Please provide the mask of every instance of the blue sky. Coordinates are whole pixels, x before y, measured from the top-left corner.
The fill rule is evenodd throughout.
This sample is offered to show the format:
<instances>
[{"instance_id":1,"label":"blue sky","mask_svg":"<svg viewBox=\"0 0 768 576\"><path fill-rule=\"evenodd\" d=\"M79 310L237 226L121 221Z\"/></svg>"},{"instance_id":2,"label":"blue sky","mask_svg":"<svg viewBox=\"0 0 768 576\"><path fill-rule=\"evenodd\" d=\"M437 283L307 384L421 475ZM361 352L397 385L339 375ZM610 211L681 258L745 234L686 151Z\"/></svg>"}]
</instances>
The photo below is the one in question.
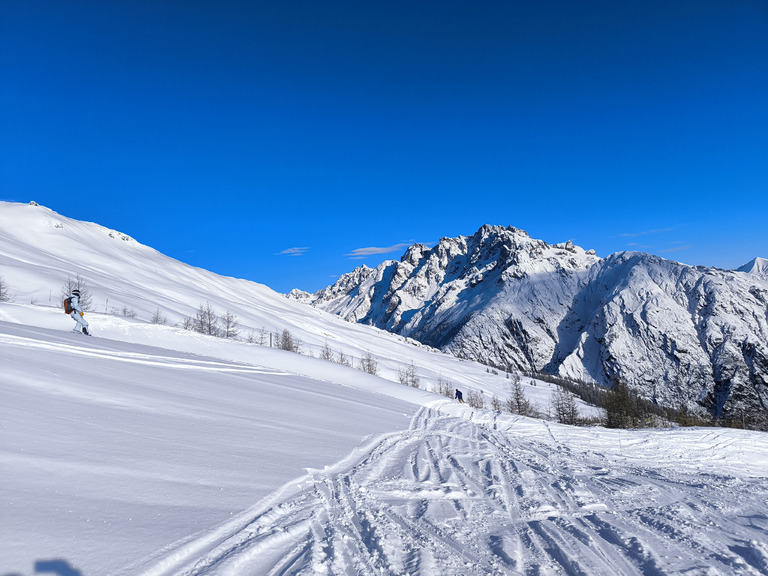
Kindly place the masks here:
<instances>
[{"instance_id":1,"label":"blue sky","mask_svg":"<svg viewBox=\"0 0 768 576\"><path fill-rule=\"evenodd\" d=\"M768 8L765 0L634 1L390 0L321 1L4 0L0 14L0 200L41 203L67 216L114 228L177 259L224 274L258 281L284 293L295 287L315 291L362 263L372 266L399 256L410 242L434 243L444 236L471 235L483 224L514 225L549 243L570 240L603 256L622 250L642 250L687 263L732 268L768 253Z\"/></svg>"}]
</instances>

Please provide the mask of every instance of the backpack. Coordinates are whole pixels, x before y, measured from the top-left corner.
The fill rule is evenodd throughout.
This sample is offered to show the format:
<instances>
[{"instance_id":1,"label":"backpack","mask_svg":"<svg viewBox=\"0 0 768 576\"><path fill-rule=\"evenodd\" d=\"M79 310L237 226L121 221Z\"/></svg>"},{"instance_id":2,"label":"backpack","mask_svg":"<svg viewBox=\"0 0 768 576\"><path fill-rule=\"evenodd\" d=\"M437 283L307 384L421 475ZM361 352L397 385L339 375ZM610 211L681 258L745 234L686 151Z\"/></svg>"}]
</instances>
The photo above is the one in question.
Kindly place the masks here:
<instances>
[{"instance_id":1,"label":"backpack","mask_svg":"<svg viewBox=\"0 0 768 576\"><path fill-rule=\"evenodd\" d=\"M63 304L65 313L70 315L73 311L73 309L71 305L71 297L67 297L69 298L64 299Z\"/></svg>"}]
</instances>

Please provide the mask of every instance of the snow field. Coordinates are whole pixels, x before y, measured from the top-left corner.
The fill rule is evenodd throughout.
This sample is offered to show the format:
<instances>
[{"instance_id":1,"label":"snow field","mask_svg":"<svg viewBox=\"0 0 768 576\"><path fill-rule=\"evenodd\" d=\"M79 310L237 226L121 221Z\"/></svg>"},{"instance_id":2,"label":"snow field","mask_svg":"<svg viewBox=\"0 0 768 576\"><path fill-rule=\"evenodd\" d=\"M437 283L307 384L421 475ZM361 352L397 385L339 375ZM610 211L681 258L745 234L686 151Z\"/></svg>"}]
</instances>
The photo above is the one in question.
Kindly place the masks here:
<instances>
[{"instance_id":1,"label":"snow field","mask_svg":"<svg viewBox=\"0 0 768 576\"><path fill-rule=\"evenodd\" d=\"M0 321L0 348L5 363L0 385L4 409L1 449L3 511L1 572L28 574L34 559L65 558L85 574L427 574L767 574L768 551L763 543L768 526L768 438L765 434L726 429L614 430L575 427L473 409L438 396L317 359L113 318L94 317L96 331L124 339L89 338L58 329L60 318L47 308L0 304L0 315L26 319L26 325ZM155 346L134 344L152 332ZM248 350L251 362L233 359Z\"/></svg>"},{"instance_id":2,"label":"snow field","mask_svg":"<svg viewBox=\"0 0 768 576\"><path fill-rule=\"evenodd\" d=\"M237 514L297 475L307 466L322 466L340 459L369 435L407 426L414 405L389 397L307 378L280 370L80 335L0 322L0 347L3 363L0 389L3 411L0 457L3 521L0 527L0 574L28 569L36 559L69 558L85 574L107 574L158 549Z\"/></svg>"},{"instance_id":3,"label":"snow field","mask_svg":"<svg viewBox=\"0 0 768 576\"><path fill-rule=\"evenodd\" d=\"M768 487L766 479L701 471L694 460L681 467L685 454L672 452L662 461L648 458L659 446L630 451L636 458L617 462L614 454L583 449L578 434L570 435L568 427L556 425L536 441L515 434L515 428L544 431L541 423L504 418L482 423L470 419L442 400L420 410L406 431L383 435L334 466L312 470L242 516L236 523L227 523L196 541L162 553L139 573L155 576L178 574L329 574L348 575L419 574L763 574L768 567L768 548L762 542L768 523L764 510ZM706 448L699 431L687 431L684 447ZM737 444L750 442L728 432L720 439ZM767 447L764 441L759 447L764 456Z\"/></svg>"}]
</instances>

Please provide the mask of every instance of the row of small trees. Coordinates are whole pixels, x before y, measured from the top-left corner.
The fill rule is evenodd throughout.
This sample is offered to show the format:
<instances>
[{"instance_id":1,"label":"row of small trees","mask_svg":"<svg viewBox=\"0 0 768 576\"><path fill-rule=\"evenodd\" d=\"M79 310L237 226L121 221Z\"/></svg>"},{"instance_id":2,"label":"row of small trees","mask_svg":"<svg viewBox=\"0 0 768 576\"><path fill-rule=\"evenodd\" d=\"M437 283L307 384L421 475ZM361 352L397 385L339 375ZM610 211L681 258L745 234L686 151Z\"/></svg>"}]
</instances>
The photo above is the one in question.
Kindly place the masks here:
<instances>
[{"instance_id":1,"label":"row of small trees","mask_svg":"<svg viewBox=\"0 0 768 576\"><path fill-rule=\"evenodd\" d=\"M517 374L507 375L511 380L509 396L504 401L495 394L491 399L491 409L498 412L505 411L514 414L530 417L542 417L542 414L526 396L520 376ZM574 395L561 388L557 387L552 398L552 407L555 419L562 423L573 424L581 423ZM399 370L398 375L400 383L405 385L420 388L420 379L413 362L408 366ZM468 389L464 394L464 400L466 404L475 409L486 409L485 393L481 390ZM433 388L433 392L437 393L449 398L453 398L455 393L455 386L450 380L446 380L440 375ZM492 372L498 376L497 371Z\"/></svg>"},{"instance_id":2,"label":"row of small trees","mask_svg":"<svg viewBox=\"0 0 768 576\"><path fill-rule=\"evenodd\" d=\"M228 310L220 317L209 302L200 305L194 316L186 316L181 323L181 327L188 330L192 330L199 333L230 339L236 338L240 332L239 324L235 315ZM80 293L79 302L84 311L92 310L92 298L91 291L86 282L79 275L74 278L69 277L62 287L61 291L62 299L67 298L76 288ZM163 325L167 324L167 319L157 308L150 321L155 324ZM136 312L127 307L112 312L131 318L136 316Z\"/></svg>"},{"instance_id":3,"label":"row of small trees","mask_svg":"<svg viewBox=\"0 0 768 576\"><path fill-rule=\"evenodd\" d=\"M708 418L692 413L684 406L676 407L660 406L642 397L628 386L626 382L615 380L609 388L591 383L538 373L525 373L530 377L549 382L571 395L573 402L577 396L587 403L604 409L605 417L600 423L609 428L633 428L667 426L674 424L681 426L722 426L763 430L768 430L768 411L732 414L725 418ZM565 415L571 412L570 407L571 400L563 401L564 391L557 400L553 399L554 412L558 420L570 423ZM577 423L583 421L577 418Z\"/></svg>"},{"instance_id":4,"label":"row of small trees","mask_svg":"<svg viewBox=\"0 0 768 576\"><path fill-rule=\"evenodd\" d=\"M620 427L637 426L646 416L646 410L639 398L624 385L619 385L613 393L603 395L607 416L606 424L610 427ZM231 339L237 338L240 333L240 327L236 316L228 310L220 317L209 302L200 305L194 316L186 316L180 325L185 329L208 335ZM503 407L511 413L529 416L537 415L537 411L525 396L519 376L514 377L509 397L504 404L494 395L491 406L497 411ZM557 421L574 425L578 420L574 394L563 386L564 382L557 382L558 386L552 400L552 405ZM302 342L285 329L281 332L268 333L263 329L257 334L249 333L248 342L266 345L269 337L269 343L283 350L301 353ZM92 309L92 294L86 282L79 276L67 278L61 289L61 299L67 298L76 288L80 293L80 305L86 312ZM422 381L412 361L408 366L400 369L398 373L399 383L419 389ZM326 341L320 352L321 359L352 367L354 363L352 358L341 352L335 353ZM358 369L376 376L379 372L378 363L369 351L359 361ZM480 409L486 407L482 392L470 390L466 394L467 405ZM454 386L440 377L435 391L448 397L453 397ZM11 300L10 288L0 275L0 303ZM150 320L156 324L166 324L167 320L158 309ZM121 315L134 318L135 312L125 307Z\"/></svg>"},{"instance_id":5,"label":"row of small trees","mask_svg":"<svg viewBox=\"0 0 768 576\"><path fill-rule=\"evenodd\" d=\"M223 316L219 316L211 304L207 302L200 305L194 316L186 316L180 325L185 329L208 335L231 339L237 338L240 333L240 327L236 316L228 310ZM259 333L249 333L247 342L266 346L268 337L270 346L274 345L280 349L297 353L301 353L302 342L285 329L281 332L269 333L263 328ZM539 414L524 394L519 376L515 376L510 395L504 406L509 412L527 416L533 416ZM556 393L553 402L558 421L574 424L577 417L574 396L561 388L562 393ZM80 293L80 306L87 312L92 306L91 292L87 284L80 276L68 278L61 290L62 300L70 295L76 288ZM401 384L416 388L421 388L421 379L413 362L398 371L398 377ZM319 358L353 368L354 360L342 352L334 353L327 341L320 351ZM359 361L358 369L375 376L379 373L378 363L370 352L366 352ZM485 401L482 391L467 390L466 403L476 409L485 409ZM454 393L454 385L449 381L443 380L441 375L436 386L436 392L452 398ZM0 302L10 301L11 297L8 286L0 275ZM155 324L165 325L167 321L158 308L150 321ZM492 401L493 410L501 410L502 404L495 395ZM127 317L134 317L135 313L126 307L121 314Z\"/></svg>"},{"instance_id":6,"label":"row of small trees","mask_svg":"<svg viewBox=\"0 0 768 576\"><path fill-rule=\"evenodd\" d=\"M263 345L267 344L267 334L269 334L269 343L271 347L274 340L277 348L284 350L298 353L302 353L301 341L293 336L289 330L285 329L281 332L270 334L263 329L257 338L252 334L249 338L249 342ZM355 367L354 357L345 354L344 351L334 352L326 340L324 345L320 350L318 357L321 359L349 367ZM366 352L361 358L356 367L362 371L374 375L378 375L379 371L378 362L370 352Z\"/></svg>"},{"instance_id":7,"label":"row of small trees","mask_svg":"<svg viewBox=\"0 0 768 576\"><path fill-rule=\"evenodd\" d=\"M610 428L633 428L673 423L681 425L708 425L715 424L768 429L768 416L759 421L745 414L730 419L716 422L689 414L684 408L672 409L658 406L640 397L623 382L615 382L610 389L594 384L538 373L526 373L530 377L556 384L551 400L549 416L562 423L577 424L586 422L578 414L576 397L605 409L604 424ZM200 304L194 316L185 317L179 326L199 333L234 340L240 336L241 330L237 317L229 310L219 317L211 303ZM527 416L543 416L524 395L520 377L514 374L509 395L504 401L494 395L490 405L494 410ZM264 328L258 333L248 333L247 342L268 345L298 353L302 353L302 342L287 330L268 332ZM80 304L84 311L92 310L93 303L91 290L80 275L67 278L61 289L61 299L67 298L75 289L80 290ZM401 384L416 388L421 388L421 379L413 362L398 370L398 378ZM341 352L335 353L326 342L319 352L319 358L351 367L355 366L355 359ZM375 375L379 373L378 363L370 352L365 352L356 367L364 372ZM468 389L465 395L466 404L479 409L485 408L484 393ZM453 384L440 378L433 391L452 398L455 390ZM13 297L4 278L0 275L0 302L12 301ZM156 324L168 324L158 308L150 321ZM125 307L112 312L128 317L136 317L134 310ZM494 368L492 374L499 374Z\"/></svg>"},{"instance_id":8,"label":"row of small trees","mask_svg":"<svg viewBox=\"0 0 768 576\"><path fill-rule=\"evenodd\" d=\"M652 427L662 425L668 425L673 422L682 426L705 426L717 423L691 414L683 406L677 409L659 406L641 397L623 381L614 381L611 387L603 390L600 404L605 410L606 416L605 425L609 428L629 428Z\"/></svg>"},{"instance_id":9,"label":"row of small trees","mask_svg":"<svg viewBox=\"0 0 768 576\"><path fill-rule=\"evenodd\" d=\"M188 316L183 319L181 324L184 329L191 330L203 334L229 339L234 339L240 334L240 328L236 315L227 310L221 317L216 313L212 305L208 302L200 305L194 316ZM158 310L156 316L160 315Z\"/></svg>"}]
</instances>

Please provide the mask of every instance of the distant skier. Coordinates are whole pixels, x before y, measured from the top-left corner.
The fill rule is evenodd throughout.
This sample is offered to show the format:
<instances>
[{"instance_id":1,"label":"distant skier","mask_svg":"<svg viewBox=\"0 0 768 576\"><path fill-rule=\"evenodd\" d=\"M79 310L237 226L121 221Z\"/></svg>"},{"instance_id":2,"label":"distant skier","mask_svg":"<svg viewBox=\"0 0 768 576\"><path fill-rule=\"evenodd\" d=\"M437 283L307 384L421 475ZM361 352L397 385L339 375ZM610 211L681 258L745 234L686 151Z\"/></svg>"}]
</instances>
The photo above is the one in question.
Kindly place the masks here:
<instances>
[{"instance_id":1,"label":"distant skier","mask_svg":"<svg viewBox=\"0 0 768 576\"><path fill-rule=\"evenodd\" d=\"M455 392L455 397L460 403L464 403L463 399L463 395L461 391L458 389L456 389Z\"/></svg>"},{"instance_id":2,"label":"distant skier","mask_svg":"<svg viewBox=\"0 0 768 576\"><path fill-rule=\"evenodd\" d=\"M71 311L70 316L75 320L77 324L73 330L76 334L81 332L86 335L90 335L88 329L88 324L83 318L84 313L80 304L80 290L74 289L69 299L69 308Z\"/></svg>"}]
</instances>

